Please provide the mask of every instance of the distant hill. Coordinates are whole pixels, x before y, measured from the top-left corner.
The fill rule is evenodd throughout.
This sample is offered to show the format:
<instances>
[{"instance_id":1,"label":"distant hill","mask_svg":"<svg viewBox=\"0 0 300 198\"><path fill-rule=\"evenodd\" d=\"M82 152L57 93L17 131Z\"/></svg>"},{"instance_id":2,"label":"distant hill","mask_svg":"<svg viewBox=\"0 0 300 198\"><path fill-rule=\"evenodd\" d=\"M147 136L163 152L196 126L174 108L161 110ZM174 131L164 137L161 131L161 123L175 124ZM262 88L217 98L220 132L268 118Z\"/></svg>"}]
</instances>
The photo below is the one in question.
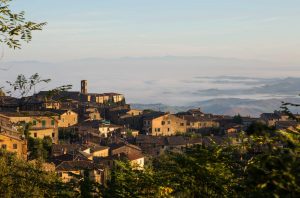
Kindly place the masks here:
<instances>
[{"instance_id":1,"label":"distant hill","mask_svg":"<svg viewBox=\"0 0 300 198\"><path fill-rule=\"evenodd\" d=\"M183 111L187 111L189 109L194 108L194 106L172 106L159 103L155 104L131 104L131 108L136 109L144 110L147 109L151 109L156 111L160 111L167 112L175 113Z\"/></svg>"},{"instance_id":2,"label":"distant hill","mask_svg":"<svg viewBox=\"0 0 300 198\"><path fill-rule=\"evenodd\" d=\"M171 106L158 103L159 104L131 104L132 108L141 109L150 109L164 111L168 111L174 113L181 111L185 111L191 108L201 108L204 112L208 113L230 115L235 115L239 113L244 116L248 116L249 115L253 117L258 117L261 113L268 112L272 112L275 110L279 110L282 103L282 101L296 103L300 103L300 98L275 99L258 100L250 99L228 98L224 99L215 99L198 102L193 103L189 106ZM291 110L295 113L299 111L300 113L300 108L292 108Z\"/></svg>"}]
</instances>

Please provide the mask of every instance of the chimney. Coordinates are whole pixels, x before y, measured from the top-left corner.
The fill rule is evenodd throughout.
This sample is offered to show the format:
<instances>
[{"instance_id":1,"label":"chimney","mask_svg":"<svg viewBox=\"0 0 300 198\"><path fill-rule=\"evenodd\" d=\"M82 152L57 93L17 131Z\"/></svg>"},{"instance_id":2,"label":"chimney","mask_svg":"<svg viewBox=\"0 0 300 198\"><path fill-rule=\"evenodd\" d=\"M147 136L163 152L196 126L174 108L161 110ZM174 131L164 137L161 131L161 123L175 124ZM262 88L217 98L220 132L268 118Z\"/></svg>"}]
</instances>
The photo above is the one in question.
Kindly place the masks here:
<instances>
[{"instance_id":1,"label":"chimney","mask_svg":"<svg viewBox=\"0 0 300 198\"><path fill-rule=\"evenodd\" d=\"M81 83L81 93L83 94L87 94L87 80L82 80Z\"/></svg>"}]
</instances>

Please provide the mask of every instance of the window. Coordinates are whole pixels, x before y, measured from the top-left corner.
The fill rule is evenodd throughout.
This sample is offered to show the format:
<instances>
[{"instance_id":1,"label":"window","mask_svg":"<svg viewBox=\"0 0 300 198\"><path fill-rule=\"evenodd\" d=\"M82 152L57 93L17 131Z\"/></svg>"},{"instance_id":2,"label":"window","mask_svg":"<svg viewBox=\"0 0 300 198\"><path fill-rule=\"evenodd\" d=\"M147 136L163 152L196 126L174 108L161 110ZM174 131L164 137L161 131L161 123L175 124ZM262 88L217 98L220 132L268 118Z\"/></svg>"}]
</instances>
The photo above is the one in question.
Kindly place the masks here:
<instances>
[{"instance_id":1,"label":"window","mask_svg":"<svg viewBox=\"0 0 300 198\"><path fill-rule=\"evenodd\" d=\"M64 122L64 118L62 118L62 122Z\"/></svg>"},{"instance_id":2,"label":"window","mask_svg":"<svg viewBox=\"0 0 300 198\"><path fill-rule=\"evenodd\" d=\"M2 146L2 149L6 149L7 147L7 145L6 144L2 144L1 148Z\"/></svg>"},{"instance_id":3,"label":"window","mask_svg":"<svg viewBox=\"0 0 300 198\"><path fill-rule=\"evenodd\" d=\"M162 120L161 125L165 125L165 121L163 121Z\"/></svg>"},{"instance_id":4,"label":"window","mask_svg":"<svg viewBox=\"0 0 300 198\"><path fill-rule=\"evenodd\" d=\"M13 149L17 149L17 144L13 144Z\"/></svg>"},{"instance_id":5,"label":"window","mask_svg":"<svg viewBox=\"0 0 300 198\"><path fill-rule=\"evenodd\" d=\"M52 138L56 137L55 136L55 133L52 133Z\"/></svg>"},{"instance_id":6,"label":"window","mask_svg":"<svg viewBox=\"0 0 300 198\"><path fill-rule=\"evenodd\" d=\"M171 121L168 121L168 124L171 124Z\"/></svg>"},{"instance_id":7,"label":"window","mask_svg":"<svg viewBox=\"0 0 300 198\"><path fill-rule=\"evenodd\" d=\"M37 122L36 120L33 120L33 124L34 126L38 123Z\"/></svg>"},{"instance_id":8,"label":"window","mask_svg":"<svg viewBox=\"0 0 300 198\"><path fill-rule=\"evenodd\" d=\"M157 132L160 132L160 128L157 128Z\"/></svg>"},{"instance_id":9,"label":"window","mask_svg":"<svg viewBox=\"0 0 300 198\"><path fill-rule=\"evenodd\" d=\"M169 133L170 129L170 128L167 129Z\"/></svg>"},{"instance_id":10,"label":"window","mask_svg":"<svg viewBox=\"0 0 300 198\"><path fill-rule=\"evenodd\" d=\"M34 137L36 138L37 137L37 133L34 133Z\"/></svg>"},{"instance_id":11,"label":"window","mask_svg":"<svg viewBox=\"0 0 300 198\"><path fill-rule=\"evenodd\" d=\"M51 120L51 125L54 126L55 124L55 120Z\"/></svg>"},{"instance_id":12,"label":"window","mask_svg":"<svg viewBox=\"0 0 300 198\"><path fill-rule=\"evenodd\" d=\"M180 126L184 126L184 123L180 123Z\"/></svg>"},{"instance_id":13,"label":"window","mask_svg":"<svg viewBox=\"0 0 300 198\"><path fill-rule=\"evenodd\" d=\"M45 127L46 125L46 121L44 120L42 120L42 127Z\"/></svg>"}]
</instances>

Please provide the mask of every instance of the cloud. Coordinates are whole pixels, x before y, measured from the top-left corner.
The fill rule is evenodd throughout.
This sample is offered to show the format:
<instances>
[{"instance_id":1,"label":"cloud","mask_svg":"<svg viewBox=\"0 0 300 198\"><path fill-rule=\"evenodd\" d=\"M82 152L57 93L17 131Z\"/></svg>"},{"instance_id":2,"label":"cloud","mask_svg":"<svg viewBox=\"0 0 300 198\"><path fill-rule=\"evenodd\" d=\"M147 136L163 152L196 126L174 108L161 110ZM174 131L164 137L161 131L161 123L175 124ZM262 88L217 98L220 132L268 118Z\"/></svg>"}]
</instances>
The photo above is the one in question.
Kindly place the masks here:
<instances>
[{"instance_id":1,"label":"cloud","mask_svg":"<svg viewBox=\"0 0 300 198\"><path fill-rule=\"evenodd\" d=\"M261 81L259 81L255 82L262 85L258 86L255 86L251 88L247 88L227 89L206 89L198 90L197 92L193 92L193 94L204 96L212 96L216 97L221 96L226 96L255 95L259 94L264 95L270 97L274 96L275 97L282 96L286 97L287 96L293 97L297 96L300 92L299 83L300 85L300 78L289 78L279 79L276 78L272 79L261 79ZM235 81L236 83L241 83L246 84L250 82L245 81ZM221 81L215 80L214 83L218 82L219 83L223 81L221 79ZM227 82L233 83L234 81L224 81Z\"/></svg>"}]
</instances>

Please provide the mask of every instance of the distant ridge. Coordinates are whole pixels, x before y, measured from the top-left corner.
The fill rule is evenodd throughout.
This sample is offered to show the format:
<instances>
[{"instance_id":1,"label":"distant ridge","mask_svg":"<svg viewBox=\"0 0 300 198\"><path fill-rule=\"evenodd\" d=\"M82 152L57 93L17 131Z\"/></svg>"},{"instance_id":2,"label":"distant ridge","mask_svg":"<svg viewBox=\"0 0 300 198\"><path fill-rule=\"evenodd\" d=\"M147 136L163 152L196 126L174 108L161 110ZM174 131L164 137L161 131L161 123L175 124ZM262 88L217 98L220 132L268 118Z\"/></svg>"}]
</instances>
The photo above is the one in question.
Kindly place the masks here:
<instances>
[{"instance_id":1,"label":"distant ridge","mask_svg":"<svg viewBox=\"0 0 300 198\"><path fill-rule=\"evenodd\" d=\"M248 99L230 98L225 99L215 99L198 102L194 103L189 106L173 106L165 105L160 103L156 104L131 104L132 108L143 109L150 109L164 111L169 111L173 113L179 112L181 111L185 111L191 108L201 108L204 112L208 113L230 115L234 116L235 115L240 114L244 116L259 117L260 113L271 112L275 110L279 110L281 105L283 101L295 103L300 103L300 98L273 99L260 100ZM290 108L293 112L297 113L297 109L295 108Z\"/></svg>"}]
</instances>

